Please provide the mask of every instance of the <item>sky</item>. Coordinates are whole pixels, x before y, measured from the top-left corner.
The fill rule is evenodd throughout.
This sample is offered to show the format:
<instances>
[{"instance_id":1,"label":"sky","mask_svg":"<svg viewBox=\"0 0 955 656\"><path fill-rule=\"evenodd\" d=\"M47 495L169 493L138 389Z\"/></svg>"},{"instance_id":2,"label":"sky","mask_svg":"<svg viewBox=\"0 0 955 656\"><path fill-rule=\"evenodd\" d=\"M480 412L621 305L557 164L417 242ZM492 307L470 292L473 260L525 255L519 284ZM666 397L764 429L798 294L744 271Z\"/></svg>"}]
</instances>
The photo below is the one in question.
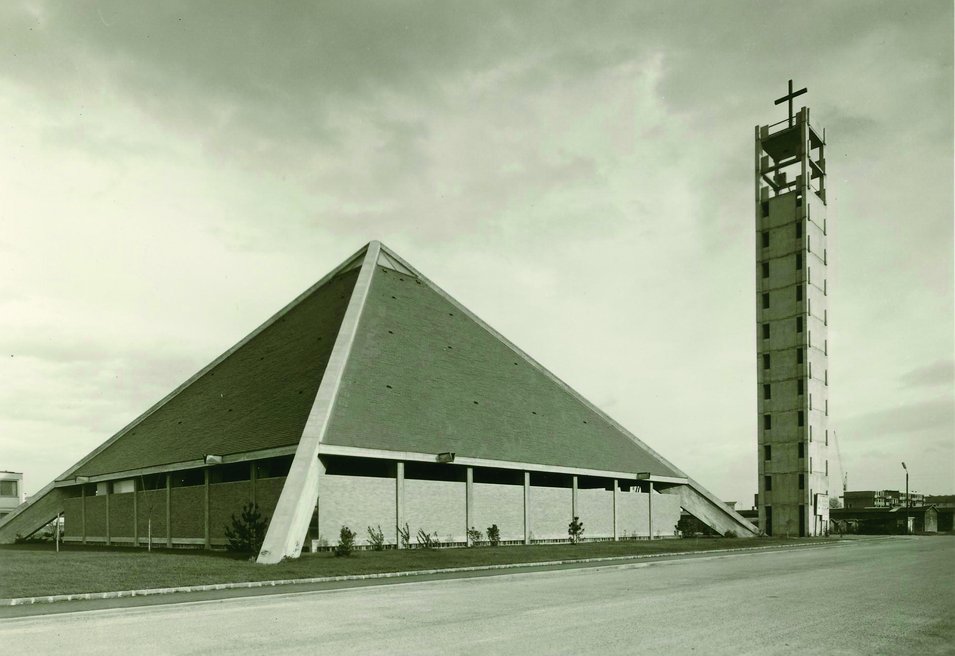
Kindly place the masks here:
<instances>
[{"instance_id":1,"label":"sky","mask_svg":"<svg viewBox=\"0 0 955 656\"><path fill-rule=\"evenodd\" d=\"M717 495L749 508L755 491L757 458L753 127L782 120L785 110L772 104L791 77L827 136L830 416L850 489L902 489L906 461L914 491L955 493L955 307L953 249L953 8L951 2L351 2L347 3L123 2L3 2L0 10L0 469L23 471L28 494L48 483L373 238L383 242L509 339Z\"/></svg>"}]
</instances>

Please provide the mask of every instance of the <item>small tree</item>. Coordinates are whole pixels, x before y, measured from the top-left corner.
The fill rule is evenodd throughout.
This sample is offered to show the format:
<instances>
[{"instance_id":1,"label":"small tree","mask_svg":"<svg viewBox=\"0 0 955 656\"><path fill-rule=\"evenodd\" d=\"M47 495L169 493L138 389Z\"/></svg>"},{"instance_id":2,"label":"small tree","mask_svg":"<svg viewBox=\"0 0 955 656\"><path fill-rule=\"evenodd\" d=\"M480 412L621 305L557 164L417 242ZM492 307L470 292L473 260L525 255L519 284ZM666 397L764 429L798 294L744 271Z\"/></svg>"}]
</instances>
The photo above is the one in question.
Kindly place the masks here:
<instances>
[{"instance_id":1,"label":"small tree","mask_svg":"<svg viewBox=\"0 0 955 656\"><path fill-rule=\"evenodd\" d=\"M382 529L380 525L378 525L377 530L369 526L367 530L369 538L369 542L375 551L381 551L384 549L385 537Z\"/></svg>"},{"instance_id":2,"label":"small tree","mask_svg":"<svg viewBox=\"0 0 955 656\"><path fill-rule=\"evenodd\" d=\"M491 547L495 547L499 545L500 541L500 530L496 524L492 524L492 526L488 527L486 531L488 541Z\"/></svg>"},{"instance_id":3,"label":"small tree","mask_svg":"<svg viewBox=\"0 0 955 656\"><path fill-rule=\"evenodd\" d=\"M268 523L268 518L263 516L255 503L250 501L243 506L239 518L233 513L231 517L231 526L227 525L224 532L228 542L227 550L247 554L254 556L260 551Z\"/></svg>"},{"instance_id":4,"label":"small tree","mask_svg":"<svg viewBox=\"0 0 955 656\"><path fill-rule=\"evenodd\" d=\"M568 527L568 532L571 542L575 544L580 541L585 530L582 522L580 521L578 516L574 516Z\"/></svg>"},{"instance_id":5,"label":"small tree","mask_svg":"<svg viewBox=\"0 0 955 656\"><path fill-rule=\"evenodd\" d=\"M339 543L334 548L334 553L336 557L346 557L351 555L353 550L356 534L347 527L343 525L340 531L340 536Z\"/></svg>"},{"instance_id":6,"label":"small tree","mask_svg":"<svg viewBox=\"0 0 955 656\"><path fill-rule=\"evenodd\" d=\"M416 538L420 548L431 549L435 547L438 541L438 536L437 532L430 534L424 531L424 529L419 529Z\"/></svg>"},{"instance_id":7,"label":"small tree","mask_svg":"<svg viewBox=\"0 0 955 656\"><path fill-rule=\"evenodd\" d=\"M469 546L475 546L483 540L483 533L472 526L467 532L467 536L469 544Z\"/></svg>"},{"instance_id":8,"label":"small tree","mask_svg":"<svg viewBox=\"0 0 955 656\"><path fill-rule=\"evenodd\" d=\"M407 522L402 529L400 526L397 530L400 542L402 548L406 549L410 549L410 528Z\"/></svg>"}]
</instances>

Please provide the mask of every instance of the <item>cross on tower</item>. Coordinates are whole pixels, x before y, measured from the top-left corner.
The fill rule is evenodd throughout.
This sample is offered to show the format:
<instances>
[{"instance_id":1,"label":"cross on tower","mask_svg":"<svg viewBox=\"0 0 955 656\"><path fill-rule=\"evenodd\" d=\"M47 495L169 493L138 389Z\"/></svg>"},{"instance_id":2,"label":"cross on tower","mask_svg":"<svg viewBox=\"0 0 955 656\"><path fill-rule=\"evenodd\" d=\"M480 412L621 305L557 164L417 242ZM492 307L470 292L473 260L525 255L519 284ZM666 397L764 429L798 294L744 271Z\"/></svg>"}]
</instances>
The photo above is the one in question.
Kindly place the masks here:
<instances>
[{"instance_id":1,"label":"cross on tower","mask_svg":"<svg viewBox=\"0 0 955 656\"><path fill-rule=\"evenodd\" d=\"M807 93L807 88L804 88L793 93L793 81L791 78L788 82L788 94L780 98L775 100L775 105L778 105L784 102L788 101L788 118L790 128L793 124L793 99L798 96Z\"/></svg>"}]
</instances>

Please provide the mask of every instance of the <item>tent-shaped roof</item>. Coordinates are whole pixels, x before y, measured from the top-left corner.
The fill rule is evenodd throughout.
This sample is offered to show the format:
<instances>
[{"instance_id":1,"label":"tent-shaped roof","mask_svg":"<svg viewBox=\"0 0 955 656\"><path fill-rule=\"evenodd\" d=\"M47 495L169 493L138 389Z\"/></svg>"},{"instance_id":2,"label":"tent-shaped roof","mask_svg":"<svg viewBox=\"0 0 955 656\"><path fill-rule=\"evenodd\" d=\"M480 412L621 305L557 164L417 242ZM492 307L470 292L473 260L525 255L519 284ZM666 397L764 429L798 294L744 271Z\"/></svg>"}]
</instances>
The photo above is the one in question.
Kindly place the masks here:
<instances>
[{"instance_id":1,"label":"tent-shaped roof","mask_svg":"<svg viewBox=\"0 0 955 656\"><path fill-rule=\"evenodd\" d=\"M330 409L320 440L323 445L408 453L454 452L463 457L605 471L647 472L660 476L683 477L683 473L632 436L389 250L373 242L377 256L368 260L370 244L66 473L59 480L106 475L201 461L206 454L229 456L285 447L288 453L299 445L349 305L361 315L353 331ZM359 295L355 282L362 270L369 281Z\"/></svg>"}]
</instances>

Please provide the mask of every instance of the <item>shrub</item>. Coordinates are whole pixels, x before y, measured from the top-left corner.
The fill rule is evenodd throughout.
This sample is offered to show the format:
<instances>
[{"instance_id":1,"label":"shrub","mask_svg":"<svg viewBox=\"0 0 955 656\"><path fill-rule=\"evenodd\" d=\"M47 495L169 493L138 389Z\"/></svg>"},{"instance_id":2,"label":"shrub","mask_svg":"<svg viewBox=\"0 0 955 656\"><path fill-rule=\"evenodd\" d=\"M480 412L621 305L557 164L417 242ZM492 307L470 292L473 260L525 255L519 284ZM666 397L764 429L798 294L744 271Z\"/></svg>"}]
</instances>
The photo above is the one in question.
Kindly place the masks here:
<instances>
[{"instance_id":1,"label":"shrub","mask_svg":"<svg viewBox=\"0 0 955 656\"><path fill-rule=\"evenodd\" d=\"M254 556L260 551L268 523L268 518L263 516L255 503L250 501L243 506L239 518L233 513L231 517L231 526L227 525L224 532L228 542L227 550L234 552L248 554Z\"/></svg>"},{"instance_id":2,"label":"shrub","mask_svg":"<svg viewBox=\"0 0 955 656\"><path fill-rule=\"evenodd\" d=\"M585 530L583 524L576 515L574 516L568 527L568 532L571 542L575 544L580 541Z\"/></svg>"},{"instance_id":3,"label":"shrub","mask_svg":"<svg viewBox=\"0 0 955 656\"><path fill-rule=\"evenodd\" d=\"M474 546L478 544L483 540L483 533L472 526L467 532L467 536L469 544L469 546Z\"/></svg>"},{"instance_id":4,"label":"shrub","mask_svg":"<svg viewBox=\"0 0 955 656\"><path fill-rule=\"evenodd\" d=\"M382 529L380 525L378 525L377 530L369 526L367 530L369 538L369 542L372 546L373 550L377 551L381 551L384 549L385 537Z\"/></svg>"},{"instance_id":5,"label":"shrub","mask_svg":"<svg viewBox=\"0 0 955 656\"><path fill-rule=\"evenodd\" d=\"M419 529L416 538L420 548L431 549L435 547L438 541L438 533L429 534L422 529Z\"/></svg>"},{"instance_id":6,"label":"shrub","mask_svg":"<svg viewBox=\"0 0 955 656\"><path fill-rule=\"evenodd\" d=\"M351 555L353 550L356 534L346 526L341 526L339 542L334 548L334 553L336 557L346 557Z\"/></svg>"},{"instance_id":7,"label":"shrub","mask_svg":"<svg viewBox=\"0 0 955 656\"><path fill-rule=\"evenodd\" d=\"M404 526L405 527L397 529L401 546L402 548L406 549L410 548L410 530L409 526L406 522Z\"/></svg>"},{"instance_id":8,"label":"shrub","mask_svg":"<svg viewBox=\"0 0 955 656\"><path fill-rule=\"evenodd\" d=\"M738 536L735 530L729 529L723 534L723 537L728 538L734 538L738 537Z\"/></svg>"},{"instance_id":9,"label":"shrub","mask_svg":"<svg viewBox=\"0 0 955 656\"><path fill-rule=\"evenodd\" d=\"M488 541L490 545L495 547L499 545L500 541L500 530L496 524L492 524L492 526L488 527L486 531Z\"/></svg>"}]
</instances>

